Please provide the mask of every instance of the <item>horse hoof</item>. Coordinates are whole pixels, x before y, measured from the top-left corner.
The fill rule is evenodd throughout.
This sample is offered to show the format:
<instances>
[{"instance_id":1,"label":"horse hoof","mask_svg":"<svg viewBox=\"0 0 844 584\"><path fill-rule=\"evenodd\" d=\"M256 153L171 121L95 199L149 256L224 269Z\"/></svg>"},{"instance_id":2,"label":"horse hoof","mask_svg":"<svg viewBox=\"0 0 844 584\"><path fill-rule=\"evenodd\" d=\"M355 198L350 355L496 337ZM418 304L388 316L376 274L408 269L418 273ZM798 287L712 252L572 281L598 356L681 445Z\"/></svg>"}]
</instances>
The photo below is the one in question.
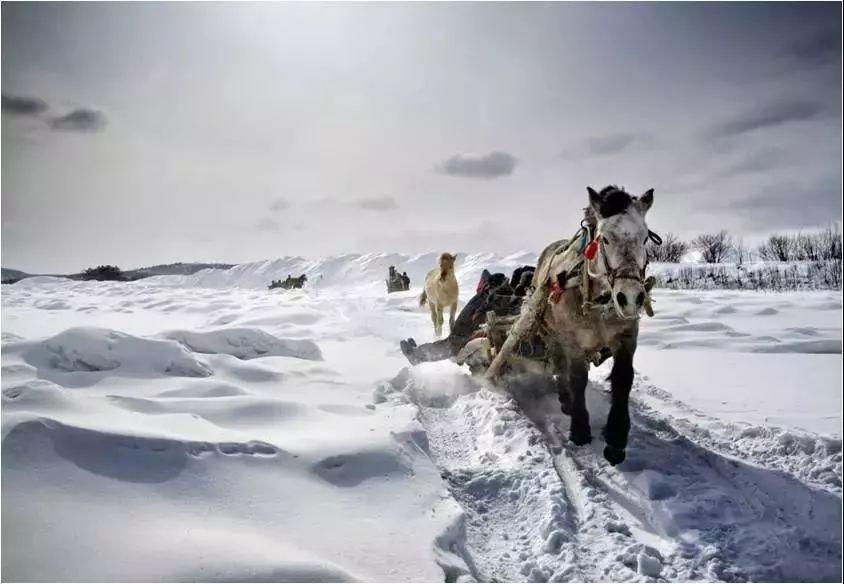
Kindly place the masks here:
<instances>
[{"instance_id":1,"label":"horse hoof","mask_svg":"<svg viewBox=\"0 0 844 584\"><path fill-rule=\"evenodd\" d=\"M592 437L590 433L580 434L570 433L570 439L574 444L578 446L582 446L591 443Z\"/></svg>"},{"instance_id":2,"label":"horse hoof","mask_svg":"<svg viewBox=\"0 0 844 584\"><path fill-rule=\"evenodd\" d=\"M620 449L607 445L604 449L604 458L613 466L617 465L624 461L626 457L626 453L624 449Z\"/></svg>"}]
</instances>

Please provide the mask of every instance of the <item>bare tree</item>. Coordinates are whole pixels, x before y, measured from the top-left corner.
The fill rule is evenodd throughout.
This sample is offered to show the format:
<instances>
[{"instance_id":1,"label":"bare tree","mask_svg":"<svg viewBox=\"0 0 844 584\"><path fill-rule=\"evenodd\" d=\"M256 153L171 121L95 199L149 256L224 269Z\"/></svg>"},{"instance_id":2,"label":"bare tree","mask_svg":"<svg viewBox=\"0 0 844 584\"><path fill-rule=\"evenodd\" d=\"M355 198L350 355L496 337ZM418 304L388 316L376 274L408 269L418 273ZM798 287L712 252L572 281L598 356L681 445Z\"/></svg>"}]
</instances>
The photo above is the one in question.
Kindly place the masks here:
<instances>
[{"instance_id":1,"label":"bare tree","mask_svg":"<svg viewBox=\"0 0 844 584\"><path fill-rule=\"evenodd\" d=\"M758 251L759 255L763 260L770 261L780 261L784 262L793 259L795 248L795 240L787 235L779 234L774 234L769 237L768 241L759 246Z\"/></svg>"},{"instance_id":2,"label":"bare tree","mask_svg":"<svg viewBox=\"0 0 844 584\"><path fill-rule=\"evenodd\" d=\"M741 266L746 262L751 260L751 252L749 248L745 246L743 241L743 237L739 237L734 249L734 254L737 265Z\"/></svg>"},{"instance_id":3,"label":"bare tree","mask_svg":"<svg viewBox=\"0 0 844 584\"><path fill-rule=\"evenodd\" d=\"M794 259L803 260L817 261L821 259L821 251L822 233L812 234L805 234L799 233L794 239Z\"/></svg>"},{"instance_id":4,"label":"bare tree","mask_svg":"<svg viewBox=\"0 0 844 584\"><path fill-rule=\"evenodd\" d=\"M819 234L819 243L818 243L820 259L837 260L840 262L842 259L842 244L844 244L842 240L842 234L837 223L833 225L829 227Z\"/></svg>"},{"instance_id":5,"label":"bare tree","mask_svg":"<svg viewBox=\"0 0 844 584\"><path fill-rule=\"evenodd\" d=\"M734 249L734 245L732 237L725 229L717 233L701 234L691 242L691 246L702 254L703 260L707 263L721 263L730 257Z\"/></svg>"},{"instance_id":6,"label":"bare tree","mask_svg":"<svg viewBox=\"0 0 844 584\"><path fill-rule=\"evenodd\" d=\"M672 233L668 233L664 235L662 245L657 245L649 240L648 247L648 254L650 261L662 263L679 263L688 250L688 244L680 240L676 234Z\"/></svg>"}]
</instances>

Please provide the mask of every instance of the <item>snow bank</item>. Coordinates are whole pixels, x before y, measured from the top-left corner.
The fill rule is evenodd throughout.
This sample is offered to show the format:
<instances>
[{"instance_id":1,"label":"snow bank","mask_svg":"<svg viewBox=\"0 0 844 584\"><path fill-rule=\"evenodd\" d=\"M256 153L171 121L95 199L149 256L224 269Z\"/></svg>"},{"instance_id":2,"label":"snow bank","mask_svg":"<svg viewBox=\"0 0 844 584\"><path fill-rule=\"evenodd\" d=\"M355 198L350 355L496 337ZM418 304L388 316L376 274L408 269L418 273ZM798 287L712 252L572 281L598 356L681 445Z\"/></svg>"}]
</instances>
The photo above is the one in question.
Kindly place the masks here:
<instances>
[{"instance_id":1,"label":"snow bank","mask_svg":"<svg viewBox=\"0 0 844 584\"><path fill-rule=\"evenodd\" d=\"M174 341L146 339L109 329L79 327L70 329L47 340L37 343L24 353L24 360L35 367L55 369L64 372L96 372L117 370L120 374L142 376L154 376L158 374L193 377L205 377L213 374L209 367L195 358L190 352Z\"/></svg>"},{"instance_id":2,"label":"snow bank","mask_svg":"<svg viewBox=\"0 0 844 584\"><path fill-rule=\"evenodd\" d=\"M318 261L280 260L128 283L31 280L2 288L3 577L10 580L61 581L236 581L281 580L452 581L830 580L841 579L841 293L837 292L655 291L655 318L642 320L631 409L632 428L627 462L613 468L603 459L599 429L608 415L609 363L593 372L587 398L595 438L590 446L574 447L565 440L568 428L555 395L538 384L510 394L482 387L452 362L409 367L397 347L400 338L430 341L433 327L416 300L423 273L435 265L435 256L347 255ZM465 302L483 268L506 271L535 260L535 255L472 254L459 258L457 272ZM300 270L313 275L310 290L267 292L266 283ZM390 263L412 274L414 290L387 295L383 280Z\"/></svg>"},{"instance_id":3,"label":"snow bank","mask_svg":"<svg viewBox=\"0 0 844 584\"><path fill-rule=\"evenodd\" d=\"M183 287L216 288L242 288L265 289L272 280L283 279L288 275L306 274L309 278L305 289L322 289L335 286L346 288L366 287L380 290L384 289L389 266L395 266L400 272L407 271L413 289L420 289L426 273L437 266L438 253L411 255L392 253L388 254L352 254L309 260L298 257L291 257L241 264L227 270L206 269L189 276L159 276L147 279L147 283ZM505 256L487 253L459 254L456 264L456 274L462 286L474 286L483 270L503 271L509 274L518 266L534 264L539 254L533 252L523 252Z\"/></svg>"},{"instance_id":4,"label":"snow bank","mask_svg":"<svg viewBox=\"0 0 844 584\"><path fill-rule=\"evenodd\" d=\"M232 328L203 332L197 332L181 330L170 331L162 334L162 337L179 342L191 351L199 353L216 354L228 354L243 360L272 356L292 357L310 360L322 360L322 355L319 348L313 341L307 340L281 339L258 329L250 328Z\"/></svg>"}]
</instances>

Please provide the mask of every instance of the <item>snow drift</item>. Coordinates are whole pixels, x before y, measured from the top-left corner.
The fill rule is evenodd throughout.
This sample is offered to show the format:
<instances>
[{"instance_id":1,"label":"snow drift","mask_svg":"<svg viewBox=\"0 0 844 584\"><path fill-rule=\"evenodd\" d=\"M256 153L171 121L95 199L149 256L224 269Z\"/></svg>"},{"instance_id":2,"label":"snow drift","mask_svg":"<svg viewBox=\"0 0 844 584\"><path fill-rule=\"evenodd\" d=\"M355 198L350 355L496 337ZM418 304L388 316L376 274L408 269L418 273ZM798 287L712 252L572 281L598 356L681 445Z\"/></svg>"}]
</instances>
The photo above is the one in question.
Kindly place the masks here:
<instances>
[{"instance_id":1,"label":"snow drift","mask_svg":"<svg viewBox=\"0 0 844 584\"><path fill-rule=\"evenodd\" d=\"M596 437L592 446L572 448L556 398L528 386L513 396L480 384L451 362L409 368L398 348L400 338L431 339L431 322L416 301L422 277L435 263L435 255L348 255L312 261L292 258L127 283L35 278L2 287L2 577L20 581L348 581L506 581L841 580L841 293L804 291L779 294L716 290L656 290L656 318L643 320L631 404L631 442L626 463L611 468L602 459L599 429L607 412L607 365L593 372L588 397ZM473 254L459 257L457 271L465 302L483 268L506 271L535 260L533 254ZM387 295L383 281L389 264L408 271L414 283L411 291ZM268 281L305 271L311 281L303 291L267 291Z\"/></svg>"}]
</instances>

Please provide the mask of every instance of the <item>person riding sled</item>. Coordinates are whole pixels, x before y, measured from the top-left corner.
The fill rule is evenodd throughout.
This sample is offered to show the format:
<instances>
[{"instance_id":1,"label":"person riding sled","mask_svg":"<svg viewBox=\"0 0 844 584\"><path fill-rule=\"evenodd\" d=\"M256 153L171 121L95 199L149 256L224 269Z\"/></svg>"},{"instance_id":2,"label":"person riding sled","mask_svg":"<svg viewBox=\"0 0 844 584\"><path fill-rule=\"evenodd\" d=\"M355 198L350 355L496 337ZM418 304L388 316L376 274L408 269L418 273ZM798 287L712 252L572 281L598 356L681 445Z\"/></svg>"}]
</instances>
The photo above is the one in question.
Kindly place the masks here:
<instances>
[{"instance_id":1,"label":"person riding sled","mask_svg":"<svg viewBox=\"0 0 844 584\"><path fill-rule=\"evenodd\" d=\"M417 345L414 339L410 338L400 342L401 351L413 365L423 362L443 360L456 356L486 320L487 311L494 311L497 315L502 316L518 314L523 298L515 295L506 275L502 273L490 274L489 270L484 270L476 290L476 294L460 312L449 335L444 339L421 345Z\"/></svg>"}]
</instances>

